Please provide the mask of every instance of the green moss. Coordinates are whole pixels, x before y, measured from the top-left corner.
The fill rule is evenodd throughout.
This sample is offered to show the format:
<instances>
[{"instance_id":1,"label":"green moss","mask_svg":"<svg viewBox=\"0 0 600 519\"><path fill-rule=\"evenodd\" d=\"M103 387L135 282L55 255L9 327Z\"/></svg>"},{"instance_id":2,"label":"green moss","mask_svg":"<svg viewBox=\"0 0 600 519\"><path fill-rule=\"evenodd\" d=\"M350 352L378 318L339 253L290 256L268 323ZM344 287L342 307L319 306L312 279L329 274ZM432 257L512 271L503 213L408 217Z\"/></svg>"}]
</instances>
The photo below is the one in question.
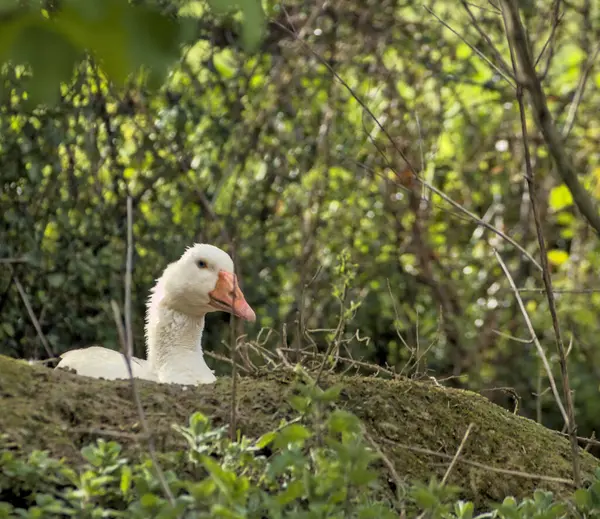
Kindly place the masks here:
<instances>
[{"instance_id":1,"label":"green moss","mask_svg":"<svg viewBox=\"0 0 600 519\"><path fill-rule=\"evenodd\" d=\"M432 475L442 477L448 465L448 460L406 449L401 444L454 455L470 422L475 425L463 450L464 458L494 467L568 479L572 477L569 444L566 439L528 419L514 415L477 394L414 381L328 375L323 380L324 387L339 382L343 384L339 405L353 412L362 419L369 432L401 477L410 480L428 481ZM0 356L0 429L22 450L47 449L55 456L63 456L75 462L82 461L78 450L96 437L116 438L132 456L146 449L140 434L140 425L128 381L113 382L80 377L71 373L53 370ZM164 452L178 450L184 446L179 435L173 433L171 423L186 423L190 414L198 410L211 417L216 426L230 421L231 379L223 377L214 384L191 389L138 381L137 386L158 449ZM287 373L272 373L260 378L240 378L238 385L237 424L243 433L255 437L276 427L282 418L295 415L288 403L293 377ZM574 490L569 485L501 474L458 462L448 482L464 488L463 498L472 499L478 505L512 495L518 498L531 494L534 488L545 488L563 496ZM587 453L581 451L581 464L585 476L590 477L600 462ZM382 463L382 478L390 479Z\"/></svg>"}]
</instances>

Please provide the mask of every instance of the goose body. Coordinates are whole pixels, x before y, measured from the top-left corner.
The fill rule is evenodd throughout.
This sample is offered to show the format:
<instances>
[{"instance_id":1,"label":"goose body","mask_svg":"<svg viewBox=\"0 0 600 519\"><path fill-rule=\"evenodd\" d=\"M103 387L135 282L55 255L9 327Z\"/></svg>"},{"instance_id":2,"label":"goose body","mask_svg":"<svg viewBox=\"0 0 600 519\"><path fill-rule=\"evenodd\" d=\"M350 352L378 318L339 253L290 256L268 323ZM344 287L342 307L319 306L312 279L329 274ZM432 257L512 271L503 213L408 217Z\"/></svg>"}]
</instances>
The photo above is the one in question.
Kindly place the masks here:
<instances>
[{"instance_id":1,"label":"goose body","mask_svg":"<svg viewBox=\"0 0 600 519\"><path fill-rule=\"evenodd\" d=\"M147 304L145 334L146 340L147 360L132 357L133 377L160 382L191 385L211 383L216 380L214 373L207 365L203 355L202 340L206 313L213 311L225 311L245 320L254 321L256 317L238 286L231 258L219 248L206 244L197 244L186 250L179 260L168 265L152 290ZM80 375L115 380L129 377L123 353L101 347L94 346L70 351L63 354L57 368L72 368Z\"/></svg>"},{"instance_id":2,"label":"goose body","mask_svg":"<svg viewBox=\"0 0 600 519\"><path fill-rule=\"evenodd\" d=\"M57 367L66 367L74 370L80 375L96 378L102 378L110 380L129 378L125 357L122 353L106 348L98 346L90 346L90 347L73 350L67 352L61 355L61 360ZM149 368L147 360L132 357L131 361L132 373L135 378L158 381L157 377Z\"/></svg>"}]
</instances>

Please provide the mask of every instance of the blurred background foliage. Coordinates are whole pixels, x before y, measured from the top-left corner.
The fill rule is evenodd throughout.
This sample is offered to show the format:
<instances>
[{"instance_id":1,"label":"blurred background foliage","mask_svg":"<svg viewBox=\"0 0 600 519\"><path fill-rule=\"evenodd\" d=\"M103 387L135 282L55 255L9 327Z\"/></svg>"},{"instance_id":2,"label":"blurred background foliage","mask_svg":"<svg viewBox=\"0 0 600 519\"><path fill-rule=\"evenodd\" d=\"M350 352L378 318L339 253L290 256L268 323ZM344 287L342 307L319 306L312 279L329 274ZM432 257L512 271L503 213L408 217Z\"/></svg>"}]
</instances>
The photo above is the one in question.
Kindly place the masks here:
<instances>
[{"instance_id":1,"label":"blurred background foliage","mask_svg":"<svg viewBox=\"0 0 600 519\"><path fill-rule=\"evenodd\" d=\"M86 54L72 49L57 68L49 65L62 51L54 29L1 40L2 59L13 61L2 69L4 102L0 109L0 354L41 360L91 343L120 348L109 300L123 301L127 195L133 196L135 247L133 290L136 355L144 356L143 324L146 298L155 278L194 241L210 242L233 252L246 297L257 313L257 323L243 329L254 340L262 327L274 330L264 347L315 345L323 352L336 336L341 354L414 375L416 371L477 391L512 410L518 394L519 412L560 430L562 423L515 298L492 252L497 249L507 263L521 292L537 333L559 374L552 326L540 274L523 254L414 181L402 153L430 184L519 243L540 260L524 172L520 121L514 90L474 49L490 54L483 36L473 28L471 13L509 62L501 15L493 2L463 3L433 0L426 5L400 0L314 2L293 0L263 2L267 23L255 6L237 14L228 11L236 2L162 2L129 7L127 16L107 12L124 8L120 1L103 2L103 13L80 9L77 16L95 18L96 32L79 31L79 47L101 49ZM567 188L561 182L532 120L530 142L555 289L561 323L571 346L569 357L580 435L600 428L600 348L596 343L600 297L598 240L577 211ZM593 67L600 40L600 6L586 0L530 0L520 5L557 127L572 124L565 146L591 196L600 196L600 124L598 120L600 69ZM228 315L210 315L204 349L228 356ZM46 347L37 332L25 302L40 323ZM575 96L584 72L588 81L580 100ZM223 375L231 368L212 359L208 361ZM145 71L131 76L122 72L141 65ZM385 131L365 112L365 104Z\"/></svg>"}]
</instances>

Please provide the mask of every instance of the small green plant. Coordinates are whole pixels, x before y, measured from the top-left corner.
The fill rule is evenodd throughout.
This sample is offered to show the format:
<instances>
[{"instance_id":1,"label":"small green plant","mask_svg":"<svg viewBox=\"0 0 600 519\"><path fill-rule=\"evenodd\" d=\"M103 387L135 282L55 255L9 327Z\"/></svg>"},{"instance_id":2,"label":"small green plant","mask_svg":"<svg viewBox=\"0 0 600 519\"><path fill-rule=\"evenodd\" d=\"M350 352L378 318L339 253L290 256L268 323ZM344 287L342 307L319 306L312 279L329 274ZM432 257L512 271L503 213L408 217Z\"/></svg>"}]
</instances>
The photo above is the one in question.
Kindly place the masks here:
<instances>
[{"instance_id":1,"label":"small green plant","mask_svg":"<svg viewBox=\"0 0 600 519\"><path fill-rule=\"evenodd\" d=\"M0 438L0 519L17 517L26 518L65 517L90 518L110 517L145 518L322 518L378 518L407 517L467 519L480 518L520 519L531 518L600 518L600 470L591 486L576 491L570 501L556 501L551 493L538 491L532 497L518 502L509 496L501 504L477 515L473 503L456 500L457 488L441 484L434 479L427 484L417 483L404 488L400 499L382 487L374 463L379 457L364 437L362 424L356 416L335 406L341 387L323 390L310 383L302 383L290 401L298 415L258 438L239 437L236 441L229 440L225 427L214 427L209 418L198 412L191 415L187 426L174 425L174 429L187 441L185 453L164 454L162 461L170 496L166 493L149 459L128 460L117 442L100 440L83 448L81 452L86 462L82 468L74 468L64 460L51 459L45 452L36 451L26 457L11 448L7 438Z\"/></svg>"}]
</instances>

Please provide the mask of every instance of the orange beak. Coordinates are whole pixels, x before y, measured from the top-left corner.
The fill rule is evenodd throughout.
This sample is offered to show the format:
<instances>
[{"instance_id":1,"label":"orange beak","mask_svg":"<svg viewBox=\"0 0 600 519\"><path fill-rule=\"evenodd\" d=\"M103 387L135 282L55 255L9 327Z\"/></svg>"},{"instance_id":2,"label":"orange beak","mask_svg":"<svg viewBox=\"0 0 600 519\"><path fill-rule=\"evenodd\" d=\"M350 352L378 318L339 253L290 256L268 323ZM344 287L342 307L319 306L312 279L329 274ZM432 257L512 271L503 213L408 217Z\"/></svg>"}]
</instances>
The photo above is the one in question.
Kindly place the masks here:
<instances>
[{"instance_id":1,"label":"orange beak","mask_svg":"<svg viewBox=\"0 0 600 519\"><path fill-rule=\"evenodd\" d=\"M219 273L217 282L215 288L209 293L211 307L231 313L242 319L253 322L257 319L254 311L246 301L244 296L238 285L236 275L222 270Z\"/></svg>"}]
</instances>

